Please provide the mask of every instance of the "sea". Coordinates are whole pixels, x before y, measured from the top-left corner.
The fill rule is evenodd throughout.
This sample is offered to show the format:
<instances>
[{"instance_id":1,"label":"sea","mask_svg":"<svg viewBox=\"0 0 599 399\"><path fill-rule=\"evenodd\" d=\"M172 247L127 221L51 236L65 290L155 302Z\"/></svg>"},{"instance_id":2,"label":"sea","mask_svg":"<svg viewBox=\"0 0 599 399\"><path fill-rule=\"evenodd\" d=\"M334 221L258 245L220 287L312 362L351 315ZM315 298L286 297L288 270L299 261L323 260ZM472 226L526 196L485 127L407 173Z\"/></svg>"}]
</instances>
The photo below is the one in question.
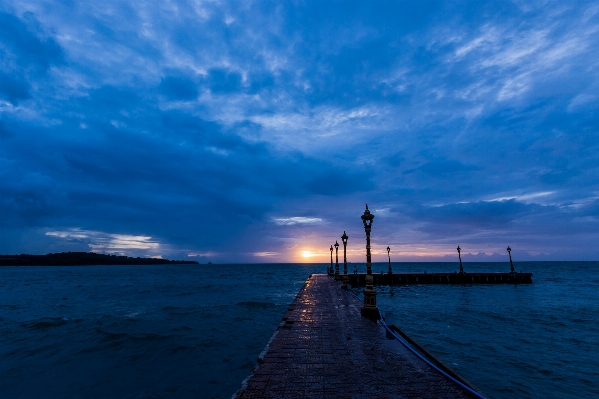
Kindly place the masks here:
<instances>
[{"instance_id":1,"label":"sea","mask_svg":"<svg viewBox=\"0 0 599 399\"><path fill-rule=\"evenodd\" d=\"M325 273L328 264L271 264L203 265L0 267L0 398L231 398L255 365L257 357L275 330L287 308L311 273ZM382 313L489 398L599 398L599 262L518 262L515 269L533 273L533 283L525 285L421 285L376 287L378 306ZM394 272L452 272L458 269L457 263L391 263ZM509 263L463 263L466 271L509 272ZM375 264L372 272L387 271L387 264ZM357 270L364 272L365 265L360 263ZM354 289L359 296L363 289Z\"/></svg>"}]
</instances>

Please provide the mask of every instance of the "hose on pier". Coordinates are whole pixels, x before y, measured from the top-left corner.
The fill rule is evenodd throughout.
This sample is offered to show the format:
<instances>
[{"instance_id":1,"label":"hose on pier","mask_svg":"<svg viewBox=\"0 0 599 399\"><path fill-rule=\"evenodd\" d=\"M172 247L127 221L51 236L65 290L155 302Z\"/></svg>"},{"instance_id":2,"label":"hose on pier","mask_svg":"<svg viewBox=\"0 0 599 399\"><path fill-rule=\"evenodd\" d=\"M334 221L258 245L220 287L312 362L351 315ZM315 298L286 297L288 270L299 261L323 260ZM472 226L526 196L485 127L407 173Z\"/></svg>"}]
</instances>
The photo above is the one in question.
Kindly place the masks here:
<instances>
[{"instance_id":1,"label":"hose on pier","mask_svg":"<svg viewBox=\"0 0 599 399\"><path fill-rule=\"evenodd\" d=\"M392 330L388 326L385 322L377 307L380 317L379 322L383 325L387 332L391 334L405 347L423 361L442 375L451 381L458 385L471 394L480 399L486 399L484 396L474 390L445 372L427 359L423 356L410 345L404 339L400 337ZM350 290L343 290L354 296L363 303L363 299Z\"/></svg>"}]
</instances>

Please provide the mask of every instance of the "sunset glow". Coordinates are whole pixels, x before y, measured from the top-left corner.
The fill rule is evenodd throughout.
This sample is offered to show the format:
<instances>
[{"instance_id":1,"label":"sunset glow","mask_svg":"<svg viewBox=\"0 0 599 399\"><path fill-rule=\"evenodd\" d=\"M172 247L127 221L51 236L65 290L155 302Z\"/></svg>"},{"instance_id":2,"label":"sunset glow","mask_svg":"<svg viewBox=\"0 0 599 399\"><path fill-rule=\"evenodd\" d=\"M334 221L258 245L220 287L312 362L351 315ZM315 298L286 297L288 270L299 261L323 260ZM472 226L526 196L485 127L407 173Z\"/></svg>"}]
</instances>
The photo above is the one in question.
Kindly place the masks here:
<instances>
[{"instance_id":1,"label":"sunset glow","mask_svg":"<svg viewBox=\"0 0 599 399\"><path fill-rule=\"evenodd\" d=\"M301 253L302 257L305 258L310 258L315 256L317 256L310 251L308 250L303 250Z\"/></svg>"}]
</instances>

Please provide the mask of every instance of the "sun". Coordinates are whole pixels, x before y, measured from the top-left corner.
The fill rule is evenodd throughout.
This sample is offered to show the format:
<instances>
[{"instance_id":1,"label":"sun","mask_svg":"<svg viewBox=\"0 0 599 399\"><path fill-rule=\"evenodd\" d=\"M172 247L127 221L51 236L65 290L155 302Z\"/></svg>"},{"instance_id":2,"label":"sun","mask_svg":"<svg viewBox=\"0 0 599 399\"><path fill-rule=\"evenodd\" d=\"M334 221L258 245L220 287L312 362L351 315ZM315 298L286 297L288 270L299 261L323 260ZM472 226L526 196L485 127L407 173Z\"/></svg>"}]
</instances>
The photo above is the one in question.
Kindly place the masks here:
<instances>
[{"instance_id":1,"label":"sun","mask_svg":"<svg viewBox=\"0 0 599 399\"><path fill-rule=\"evenodd\" d=\"M307 258L309 258L314 256L316 255L311 252L312 251L307 250L303 250L301 253L302 257Z\"/></svg>"}]
</instances>

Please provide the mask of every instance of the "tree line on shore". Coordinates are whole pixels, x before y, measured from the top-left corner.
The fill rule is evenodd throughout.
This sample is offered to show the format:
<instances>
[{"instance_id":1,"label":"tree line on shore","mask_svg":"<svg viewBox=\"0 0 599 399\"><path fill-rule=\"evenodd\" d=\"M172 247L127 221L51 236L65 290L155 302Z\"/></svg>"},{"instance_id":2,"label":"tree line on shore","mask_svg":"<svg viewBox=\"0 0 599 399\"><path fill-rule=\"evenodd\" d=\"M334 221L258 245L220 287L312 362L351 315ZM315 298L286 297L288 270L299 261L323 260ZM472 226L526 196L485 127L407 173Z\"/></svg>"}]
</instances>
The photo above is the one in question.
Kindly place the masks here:
<instances>
[{"instance_id":1,"label":"tree line on shore","mask_svg":"<svg viewBox=\"0 0 599 399\"><path fill-rule=\"evenodd\" d=\"M196 261L182 261L157 258L151 258L131 257L116 255L101 254L90 252L62 252L43 255L31 255L27 254L13 255L0 255L0 266L74 266L97 265L150 265L173 264L200 264Z\"/></svg>"}]
</instances>

